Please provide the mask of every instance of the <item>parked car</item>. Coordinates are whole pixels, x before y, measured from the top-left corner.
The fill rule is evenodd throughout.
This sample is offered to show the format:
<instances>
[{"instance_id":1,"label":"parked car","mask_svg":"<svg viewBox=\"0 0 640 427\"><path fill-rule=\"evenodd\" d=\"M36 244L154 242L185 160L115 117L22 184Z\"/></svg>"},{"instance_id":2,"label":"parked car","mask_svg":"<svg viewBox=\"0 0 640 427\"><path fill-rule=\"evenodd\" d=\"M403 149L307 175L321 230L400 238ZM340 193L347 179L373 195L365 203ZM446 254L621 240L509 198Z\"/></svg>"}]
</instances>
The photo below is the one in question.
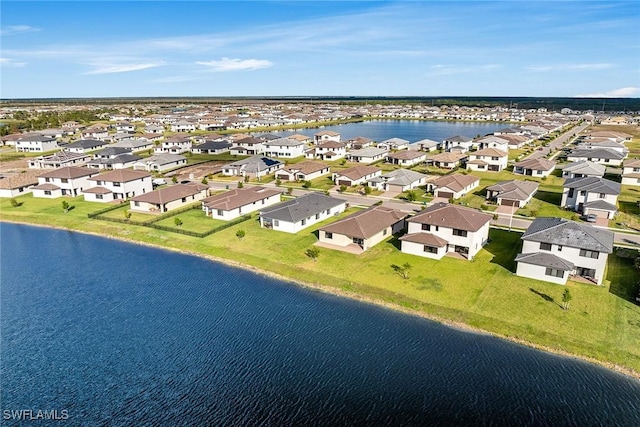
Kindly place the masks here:
<instances>
[{"instance_id":1,"label":"parked car","mask_svg":"<svg viewBox=\"0 0 640 427\"><path fill-rule=\"evenodd\" d=\"M152 181L152 184L155 186L165 185L167 181L161 178L157 178Z\"/></svg>"},{"instance_id":2,"label":"parked car","mask_svg":"<svg viewBox=\"0 0 640 427\"><path fill-rule=\"evenodd\" d=\"M584 219L586 222L595 223L597 220L597 216L594 214L588 214L590 215L586 215Z\"/></svg>"}]
</instances>

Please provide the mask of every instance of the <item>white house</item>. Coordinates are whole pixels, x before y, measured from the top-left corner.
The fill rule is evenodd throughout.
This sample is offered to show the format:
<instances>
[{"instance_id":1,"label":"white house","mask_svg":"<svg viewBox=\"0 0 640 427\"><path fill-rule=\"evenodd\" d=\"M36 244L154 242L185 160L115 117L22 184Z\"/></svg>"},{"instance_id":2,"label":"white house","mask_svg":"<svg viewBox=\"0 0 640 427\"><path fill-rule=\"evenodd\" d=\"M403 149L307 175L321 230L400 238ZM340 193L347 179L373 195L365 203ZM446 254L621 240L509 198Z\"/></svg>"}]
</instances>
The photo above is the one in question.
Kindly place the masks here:
<instances>
[{"instance_id":1,"label":"white house","mask_svg":"<svg viewBox=\"0 0 640 427\"><path fill-rule=\"evenodd\" d=\"M271 157L294 158L303 156L305 151L305 145L303 142L287 138L278 138L264 143L265 147L266 155Z\"/></svg>"},{"instance_id":2,"label":"white house","mask_svg":"<svg viewBox=\"0 0 640 427\"><path fill-rule=\"evenodd\" d=\"M96 139L103 140L108 138L108 131L106 127L99 125L95 125L85 129L81 133L82 138L89 139Z\"/></svg>"},{"instance_id":3,"label":"white house","mask_svg":"<svg viewBox=\"0 0 640 427\"><path fill-rule=\"evenodd\" d=\"M377 147L388 151L399 150L405 150L409 148L410 141L401 138L393 137L395 138L390 138L382 141L377 144Z\"/></svg>"},{"instance_id":4,"label":"white house","mask_svg":"<svg viewBox=\"0 0 640 427\"><path fill-rule=\"evenodd\" d=\"M332 175L333 180L336 185L356 186L357 185L363 184L368 180L382 174L382 170L380 168L373 166L356 166L354 167L348 168L338 172L334 172Z\"/></svg>"},{"instance_id":5,"label":"white house","mask_svg":"<svg viewBox=\"0 0 640 427\"><path fill-rule=\"evenodd\" d=\"M488 241L489 229L492 216L476 209L440 202L432 205L413 216L407 219L408 230L406 235L401 237L401 252L436 259L440 259L449 252L455 252L467 259L473 259L476 255Z\"/></svg>"},{"instance_id":6,"label":"white house","mask_svg":"<svg viewBox=\"0 0 640 427\"><path fill-rule=\"evenodd\" d=\"M211 140L206 140L205 142L198 145L193 146L191 150L193 153L200 154L218 154L228 152L232 146L230 142L223 140L219 141Z\"/></svg>"},{"instance_id":7,"label":"white house","mask_svg":"<svg viewBox=\"0 0 640 427\"><path fill-rule=\"evenodd\" d=\"M84 190L84 197L86 201L103 202L108 202L130 198L142 194L153 191L153 187L151 174L147 172L125 169L118 169L108 172L99 174L88 179L89 183L91 187Z\"/></svg>"},{"instance_id":8,"label":"white house","mask_svg":"<svg viewBox=\"0 0 640 427\"><path fill-rule=\"evenodd\" d=\"M508 157L508 153L494 148L487 148L468 153L469 155L469 159L466 164L466 168L469 170L484 171L492 171L499 172L507 167Z\"/></svg>"},{"instance_id":9,"label":"white house","mask_svg":"<svg viewBox=\"0 0 640 427\"><path fill-rule=\"evenodd\" d=\"M62 151L49 155L41 156L30 159L28 163L29 168L36 169L55 169L68 166L79 166L83 165L91 159L90 155Z\"/></svg>"},{"instance_id":10,"label":"white house","mask_svg":"<svg viewBox=\"0 0 640 427\"><path fill-rule=\"evenodd\" d=\"M209 187L198 183L190 184L177 184L151 191L134 197L130 199L130 210L146 213L162 213L170 211L205 198L208 194Z\"/></svg>"},{"instance_id":11,"label":"white house","mask_svg":"<svg viewBox=\"0 0 640 427\"><path fill-rule=\"evenodd\" d=\"M640 186L640 159L635 158L626 160L623 164L622 185Z\"/></svg>"},{"instance_id":12,"label":"white house","mask_svg":"<svg viewBox=\"0 0 640 427\"><path fill-rule=\"evenodd\" d=\"M390 191L401 192L413 189L426 184L427 175L410 170L404 169L397 169L388 173L372 178L367 181L367 185L383 191Z\"/></svg>"},{"instance_id":13,"label":"white house","mask_svg":"<svg viewBox=\"0 0 640 427\"><path fill-rule=\"evenodd\" d=\"M330 168L325 163L310 161L305 161L287 166L277 171L275 177L283 181L310 181L330 173Z\"/></svg>"},{"instance_id":14,"label":"white house","mask_svg":"<svg viewBox=\"0 0 640 427\"><path fill-rule=\"evenodd\" d=\"M360 163L366 164L370 164L384 159L388 155L388 150L383 148L375 147L369 147L364 149L348 151L347 157L350 161Z\"/></svg>"},{"instance_id":15,"label":"white house","mask_svg":"<svg viewBox=\"0 0 640 427\"><path fill-rule=\"evenodd\" d=\"M4 174L0 175L0 198L10 198L20 196L26 194L31 193L34 186L38 184L38 179L35 171L28 171L28 172L12 174Z\"/></svg>"},{"instance_id":16,"label":"white house","mask_svg":"<svg viewBox=\"0 0 640 427\"><path fill-rule=\"evenodd\" d=\"M613 251L614 232L560 218L536 218L522 236L523 245L521 252L515 259L517 263L516 275L565 285L567 280L572 275L584 278L601 286L603 280L608 256Z\"/></svg>"},{"instance_id":17,"label":"white house","mask_svg":"<svg viewBox=\"0 0 640 427\"><path fill-rule=\"evenodd\" d=\"M337 160L346 156L347 152L347 147L345 143L337 142L332 140L328 140L330 141L323 142L310 149L305 152L305 157L312 159L318 159L328 161L332 161Z\"/></svg>"},{"instance_id":18,"label":"white house","mask_svg":"<svg viewBox=\"0 0 640 427\"><path fill-rule=\"evenodd\" d=\"M193 143L192 143L191 139L183 137L173 137L164 141L158 146L154 148L154 152L158 154L164 153L177 154L182 154L191 151Z\"/></svg>"},{"instance_id":19,"label":"white house","mask_svg":"<svg viewBox=\"0 0 640 427\"><path fill-rule=\"evenodd\" d=\"M620 166L626 156L626 155L615 150L602 148L598 148L594 149L576 149L570 152L567 156L567 160L571 162L575 162L584 160L608 166Z\"/></svg>"},{"instance_id":20,"label":"white house","mask_svg":"<svg viewBox=\"0 0 640 427\"><path fill-rule=\"evenodd\" d=\"M226 176L236 176L243 177L248 176L252 178L259 178L275 172L283 168L284 164L278 160L263 156L257 155L251 157L239 160L222 166L222 174Z\"/></svg>"},{"instance_id":21,"label":"white house","mask_svg":"<svg viewBox=\"0 0 640 427\"><path fill-rule=\"evenodd\" d=\"M281 190L273 189L269 189L264 187L256 186L257 187L241 188L230 190L220 194L214 195L202 200L202 208L206 215L216 219L228 221L270 206L281 202Z\"/></svg>"},{"instance_id":22,"label":"white house","mask_svg":"<svg viewBox=\"0 0 640 427\"><path fill-rule=\"evenodd\" d=\"M98 170L81 167L69 166L50 171L38 176L38 185L32 188L33 197L52 198L56 198L62 196L70 196L75 197L83 193L83 191L91 186L89 179L99 173Z\"/></svg>"},{"instance_id":23,"label":"white house","mask_svg":"<svg viewBox=\"0 0 640 427\"><path fill-rule=\"evenodd\" d=\"M58 148L58 141L54 138L41 135L28 135L15 140L15 148L16 152L45 152L55 150Z\"/></svg>"},{"instance_id":24,"label":"white house","mask_svg":"<svg viewBox=\"0 0 640 427\"><path fill-rule=\"evenodd\" d=\"M429 139L422 139L413 143L412 145L419 147L419 150L429 152L437 150L442 144L443 143L439 142Z\"/></svg>"},{"instance_id":25,"label":"white house","mask_svg":"<svg viewBox=\"0 0 640 427\"><path fill-rule=\"evenodd\" d=\"M435 197L449 199L457 199L465 195L479 186L480 180L479 178L471 175L452 174L440 177L428 183L427 184L427 190L433 192Z\"/></svg>"},{"instance_id":26,"label":"white house","mask_svg":"<svg viewBox=\"0 0 640 427\"><path fill-rule=\"evenodd\" d=\"M503 181L486 188L487 193L486 196L487 200L492 200L501 206L509 206L517 208L522 208L529 202L538 190L539 184L532 181L525 181L514 180L510 181Z\"/></svg>"},{"instance_id":27,"label":"white house","mask_svg":"<svg viewBox=\"0 0 640 427\"><path fill-rule=\"evenodd\" d=\"M562 178L577 178L589 176L596 177L603 177L606 169L606 166L585 160L574 162L567 165L562 169Z\"/></svg>"},{"instance_id":28,"label":"white house","mask_svg":"<svg viewBox=\"0 0 640 427\"><path fill-rule=\"evenodd\" d=\"M197 126L196 124L186 120L181 120L171 124L171 131L174 132L192 132L196 130Z\"/></svg>"},{"instance_id":29,"label":"white house","mask_svg":"<svg viewBox=\"0 0 640 427\"><path fill-rule=\"evenodd\" d=\"M387 238L404 230L406 213L382 206L374 206L367 209L357 212L323 227L319 228L319 245L331 248L360 253L372 247Z\"/></svg>"},{"instance_id":30,"label":"white house","mask_svg":"<svg viewBox=\"0 0 640 427\"><path fill-rule=\"evenodd\" d=\"M445 138L442 145L445 151L451 151L456 150L461 152L465 152L471 150L474 146L473 139L465 136L459 135L449 137Z\"/></svg>"},{"instance_id":31,"label":"white house","mask_svg":"<svg viewBox=\"0 0 640 427\"><path fill-rule=\"evenodd\" d=\"M115 143L111 144L110 147L117 147L124 148L128 149L133 152L137 152L154 149L155 145L154 143L146 139L138 138L128 138L130 139L125 139Z\"/></svg>"},{"instance_id":32,"label":"white house","mask_svg":"<svg viewBox=\"0 0 640 427\"><path fill-rule=\"evenodd\" d=\"M99 149L106 145L106 142L101 140L83 139L59 146L62 150L73 153L85 154L85 153Z\"/></svg>"},{"instance_id":33,"label":"white house","mask_svg":"<svg viewBox=\"0 0 640 427\"><path fill-rule=\"evenodd\" d=\"M612 219L617 211L617 199L621 191L621 187L620 183L602 178L594 177L583 177L581 178L573 178L567 179L563 185L563 193L561 203L561 207L571 209L586 214L594 214L600 217Z\"/></svg>"},{"instance_id":34,"label":"white house","mask_svg":"<svg viewBox=\"0 0 640 427\"><path fill-rule=\"evenodd\" d=\"M161 172L178 167L182 165L186 165L187 161L186 157L181 155L164 153L140 159L140 160L133 164L133 169L138 170Z\"/></svg>"},{"instance_id":35,"label":"white house","mask_svg":"<svg viewBox=\"0 0 640 427\"><path fill-rule=\"evenodd\" d=\"M428 163L434 164L433 166L446 169L452 169L457 167L467 160L468 156L467 154L458 152L445 152L433 155L432 155L427 158Z\"/></svg>"},{"instance_id":36,"label":"white house","mask_svg":"<svg viewBox=\"0 0 640 427\"><path fill-rule=\"evenodd\" d=\"M260 223L262 227L269 228L290 233L296 233L312 225L314 225L326 219L343 212L346 208L346 201L341 199L334 198L320 193L309 193L307 194L285 202L260 210Z\"/></svg>"},{"instance_id":37,"label":"white house","mask_svg":"<svg viewBox=\"0 0 640 427\"><path fill-rule=\"evenodd\" d=\"M481 149L489 148L493 148L505 152L509 152L509 140L493 135L489 135L482 138L477 141L480 145L479 145Z\"/></svg>"},{"instance_id":38,"label":"white house","mask_svg":"<svg viewBox=\"0 0 640 427\"><path fill-rule=\"evenodd\" d=\"M406 167L414 166L426 161L426 153L421 151L411 150L403 150L397 152L389 153L386 158L386 161L390 163Z\"/></svg>"},{"instance_id":39,"label":"white house","mask_svg":"<svg viewBox=\"0 0 640 427\"><path fill-rule=\"evenodd\" d=\"M549 160L542 158L535 159L526 159L514 164L513 174L518 174L535 177L543 177L551 175L554 170L556 165L554 161Z\"/></svg>"},{"instance_id":40,"label":"white house","mask_svg":"<svg viewBox=\"0 0 640 427\"><path fill-rule=\"evenodd\" d=\"M328 141L341 142L341 137L340 133L328 130L324 130L319 132L314 135L314 144L317 145Z\"/></svg>"}]
</instances>

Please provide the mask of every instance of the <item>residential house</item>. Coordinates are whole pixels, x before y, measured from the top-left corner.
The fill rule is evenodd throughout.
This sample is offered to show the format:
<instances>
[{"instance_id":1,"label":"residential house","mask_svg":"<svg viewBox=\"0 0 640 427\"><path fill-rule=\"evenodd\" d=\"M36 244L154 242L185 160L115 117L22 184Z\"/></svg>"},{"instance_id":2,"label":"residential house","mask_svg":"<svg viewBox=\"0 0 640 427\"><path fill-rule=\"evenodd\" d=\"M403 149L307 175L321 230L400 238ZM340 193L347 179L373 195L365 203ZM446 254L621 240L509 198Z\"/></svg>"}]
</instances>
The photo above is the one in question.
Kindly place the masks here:
<instances>
[{"instance_id":1,"label":"residential house","mask_svg":"<svg viewBox=\"0 0 640 427\"><path fill-rule=\"evenodd\" d=\"M192 147L191 152L198 154L218 154L228 152L232 146L231 142L225 141L218 141L208 140L201 144Z\"/></svg>"},{"instance_id":2,"label":"residential house","mask_svg":"<svg viewBox=\"0 0 640 427\"><path fill-rule=\"evenodd\" d=\"M71 153L63 151L48 155L33 158L28 161L28 167L32 169L55 169L68 166L82 166L91 159L91 156L86 154Z\"/></svg>"},{"instance_id":3,"label":"residential house","mask_svg":"<svg viewBox=\"0 0 640 427\"><path fill-rule=\"evenodd\" d=\"M429 156L426 161L436 167L446 169L453 169L457 167L462 165L467 160L468 156L467 154L456 152L446 152Z\"/></svg>"},{"instance_id":4,"label":"residential house","mask_svg":"<svg viewBox=\"0 0 640 427\"><path fill-rule=\"evenodd\" d=\"M386 158L387 162L405 167L409 167L417 165L426 161L426 153L421 151L411 150L403 150L397 152L389 153Z\"/></svg>"},{"instance_id":5,"label":"residential house","mask_svg":"<svg viewBox=\"0 0 640 427\"><path fill-rule=\"evenodd\" d=\"M162 135L165 131L164 126L158 125L149 125L144 127L146 128L144 129L145 133L149 133Z\"/></svg>"},{"instance_id":6,"label":"residential house","mask_svg":"<svg viewBox=\"0 0 640 427\"><path fill-rule=\"evenodd\" d=\"M128 152L108 157L97 157L93 159L86 164L87 167L91 168L107 170L113 170L131 168L138 162L142 161L143 157Z\"/></svg>"},{"instance_id":7,"label":"residential house","mask_svg":"<svg viewBox=\"0 0 640 427\"><path fill-rule=\"evenodd\" d=\"M359 150L353 150L348 152L347 155L348 160L354 162L366 164L370 164L384 159L389 151L383 148L373 147L369 147Z\"/></svg>"},{"instance_id":8,"label":"residential house","mask_svg":"<svg viewBox=\"0 0 640 427\"><path fill-rule=\"evenodd\" d=\"M593 149L576 149L567 154L567 160L571 162L576 162L584 160L608 166L620 166L626 156L626 155L615 150L602 148L597 148Z\"/></svg>"},{"instance_id":9,"label":"residential house","mask_svg":"<svg viewBox=\"0 0 640 427\"><path fill-rule=\"evenodd\" d=\"M355 166L332 174L332 178L335 184L340 186L344 185L349 187L363 184L370 179L381 175L382 171L380 168L372 166Z\"/></svg>"},{"instance_id":10,"label":"residential house","mask_svg":"<svg viewBox=\"0 0 640 427\"><path fill-rule=\"evenodd\" d=\"M587 215L592 214L605 218L612 219L617 211L617 199L621 191L621 187L620 183L602 178L595 177L568 178L563 185L563 192L561 206Z\"/></svg>"},{"instance_id":11,"label":"residential house","mask_svg":"<svg viewBox=\"0 0 640 427\"><path fill-rule=\"evenodd\" d=\"M186 120L180 120L170 125L172 133L173 132L192 132L196 130L197 126L196 124Z\"/></svg>"},{"instance_id":12,"label":"residential house","mask_svg":"<svg viewBox=\"0 0 640 427\"><path fill-rule=\"evenodd\" d=\"M532 181L525 181L514 180L499 182L486 188L487 194L485 199L494 201L501 206L510 206L516 208L522 208L530 201L538 190L539 184Z\"/></svg>"},{"instance_id":13,"label":"residential house","mask_svg":"<svg viewBox=\"0 0 640 427\"><path fill-rule=\"evenodd\" d=\"M82 139L95 139L104 140L108 138L108 131L106 127L102 125L94 125L87 128L81 132Z\"/></svg>"},{"instance_id":14,"label":"residential house","mask_svg":"<svg viewBox=\"0 0 640 427\"><path fill-rule=\"evenodd\" d=\"M367 209L357 212L323 227L319 228L319 245L331 248L340 249L360 253L372 247L387 238L404 230L406 214L402 211L375 205Z\"/></svg>"},{"instance_id":15,"label":"residential house","mask_svg":"<svg viewBox=\"0 0 640 427\"><path fill-rule=\"evenodd\" d=\"M413 189L426 184L427 175L405 169L397 169L383 175L372 178L367 181L367 185L383 191L401 192Z\"/></svg>"},{"instance_id":16,"label":"residential house","mask_svg":"<svg viewBox=\"0 0 640 427\"><path fill-rule=\"evenodd\" d=\"M521 135L502 134L498 137L508 141L509 149L520 149L533 140L531 138Z\"/></svg>"},{"instance_id":17,"label":"residential house","mask_svg":"<svg viewBox=\"0 0 640 427\"><path fill-rule=\"evenodd\" d=\"M582 160L568 164L562 170L562 177L566 179L569 178L577 178L590 176L593 177L603 177L605 173L606 166L596 163L591 162L586 160Z\"/></svg>"},{"instance_id":18,"label":"residential house","mask_svg":"<svg viewBox=\"0 0 640 427\"><path fill-rule=\"evenodd\" d=\"M0 198L10 198L20 196L26 194L31 193L34 186L38 184L37 172L33 171L27 171L22 173L8 174L4 174L0 175Z\"/></svg>"},{"instance_id":19,"label":"residential house","mask_svg":"<svg viewBox=\"0 0 640 427\"><path fill-rule=\"evenodd\" d=\"M181 154L186 153L191 151L193 143L189 137L176 136L178 137L171 137L164 141L158 146L154 148L154 152L158 154L162 153L177 154Z\"/></svg>"},{"instance_id":20,"label":"residential house","mask_svg":"<svg viewBox=\"0 0 640 427\"><path fill-rule=\"evenodd\" d=\"M111 144L111 147L116 147L129 149L133 152L138 152L143 151L150 150L154 149L155 145L154 143L148 140L140 138L131 138L123 140L118 142Z\"/></svg>"},{"instance_id":21,"label":"residential house","mask_svg":"<svg viewBox=\"0 0 640 427\"><path fill-rule=\"evenodd\" d=\"M479 210L447 203L439 202L430 206L413 216L407 219L408 233L401 237L401 252L436 259L440 259L449 252L454 252L468 259L473 259L476 255L489 240L489 227L492 216Z\"/></svg>"},{"instance_id":22,"label":"residential house","mask_svg":"<svg viewBox=\"0 0 640 427\"><path fill-rule=\"evenodd\" d=\"M429 139L422 139L413 143L412 145L419 147L419 150L428 152L435 151L442 145L442 143Z\"/></svg>"},{"instance_id":23,"label":"residential house","mask_svg":"<svg viewBox=\"0 0 640 427\"><path fill-rule=\"evenodd\" d=\"M135 125L131 123L127 122L118 122L120 123L116 123L115 128L116 128L116 132L122 133L126 133L131 134L135 133Z\"/></svg>"},{"instance_id":24,"label":"residential house","mask_svg":"<svg viewBox=\"0 0 640 427\"><path fill-rule=\"evenodd\" d=\"M330 168L325 164L320 162L305 161L287 166L277 171L275 177L283 181L310 181L330 173Z\"/></svg>"},{"instance_id":25,"label":"residential house","mask_svg":"<svg viewBox=\"0 0 640 427\"><path fill-rule=\"evenodd\" d=\"M543 177L551 175L554 170L556 165L554 161L543 158L539 158L535 159L525 159L519 162L516 162L514 165L513 173L528 176L539 177Z\"/></svg>"},{"instance_id":26,"label":"residential house","mask_svg":"<svg viewBox=\"0 0 640 427\"><path fill-rule=\"evenodd\" d=\"M306 144L310 144L312 142L312 138L309 137L305 135L299 134L295 134L287 136L288 139L292 139L297 141L302 142Z\"/></svg>"},{"instance_id":27,"label":"residential house","mask_svg":"<svg viewBox=\"0 0 640 427\"><path fill-rule=\"evenodd\" d=\"M117 169L91 177L88 180L91 187L84 190L84 197L86 201L103 202L110 202L116 200L122 200L130 198L153 191L152 176L147 172L125 169Z\"/></svg>"},{"instance_id":28,"label":"residential house","mask_svg":"<svg viewBox=\"0 0 640 427\"><path fill-rule=\"evenodd\" d=\"M640 159L636 158L631 159L624 160L623 166L622 181L622 185L640 186Z\"/></svg>"},{"instance_id":29,"label":"residential house","mask_svg":"<svg viewBox=\"0 0 640 427\"><path fill-rule=\"evenodd\" d=\"M536 218L522 236L523 245L521 252L515 259L517 263L516 274L520 276L564 285L571 276L583 277L601 286L603 280L608 256L613 250L614 232L561 218Z\"/></svg>"},{"instance_id":30,"label":"residential house","mask_svg":"<svg viewBox=\"0 0 640 427\"><path fill-rule=\"evenodd\" d=\"M264 176L274 173L283 168L284 164L278 160L272 159L268 157L258 155L247 158L222 166L222 174L226 176L234 176L255 178L259 179Z\"/></svg>"},{"instance_id":31,"label":"residential house","mask_svg":"<svg viewBox=\"0 0 640 427\"><path fill-rule=\"evenodd\" d=\"M509 152L509 140L493 135L488 135L478 140L479 145L480 149L492 148L498 150L505 152Z\"/></svg>"},{"instance_id":32,"label":"residential house","mask_svg":"<svg viewBox=\"0 0 640 427\"><path fill-rule=\"evenodd\" d=\"M306 158L315 159L319 159L325 161L334 161L345 157L347 153L347 147L345 143L328 140L330 141L323 142L306 151L305 156Z\"/></svg>"},{"instance_id":33,"label":"residential house","mask_svg":"<svg viewBox=\"0 0 640 427\"><path fill-rule=\"evenodd\" d=\"M181 155L164 153L143 158L134 163L133 169L140 170L159 172L166 171L187 164L187 158Z\"/></svg>"},{"instance_id":34,"label":"residential house","mask_svg":"<svg viewBox=\"0 0 640 427\"><path fill-rule=\"evenodd\" d=\"M435 197L449 199L457 199L465 195L479 186L480 180L479 178L471 175L452 174L440 177L432 181L427 183L427 190L432 192Z\"/></svg>"},{"instance_id":35,"label":"residential house","mask_svg":"<svg viewBox=\"0 0 640 427\"><path fill-rule=\"evenodd\" d=\"M328 130L324 130L314 134L314 146L328 141L341 142L341 135L337 132L332 131Z\"/></svg>"},{"instance_id":36,"label":"residential house","mask_svg":"<svg viewBox=\"0 0 640 427\"><path fill-rule=\"evenodd\" d=\"M100 173L94 169L82 167L69 166L50 171L38 176L38 185L32 188L34 197L51 198L55 198L68 195L74 197L80 195L83 191L91 186L88 179Z\"/></svg>"},{"instance_id":37,"label":"residential house","mask_svg":"<svg viewBox=\"0 0 640 427\"><path fill-rule=\"evenodd\" d=\"M375 141L372 139L365 137L360 136L349 139L347 142L349 148L358 150L374 146Z\"/></svg>"},{"instance_id":38,"label":"residential house","mask_svg":"<svg viewBox=\"0 0 640 427\"><path fill-rule=\"evenodd\" d=\"M16 152L45 152L55 150L59 148L57 140L55 138L41 135L28 135L20 138L15 141L15 148Z\"/></svg>"},{"instance_id":39,"label":"residential house","mask_svg":"<svg viewBox=\"0 0 640 427\"><path fill-rule=\"evenodd\" d=\"M202 208L207 216L217 219L228 221L270 206L281 202L281 190L277 189L269 189L264 187L256 186L257 187L241 188L227 191L223 193L211 196L202 200Z\"/></svg>"},{"instance_id":40,"label":"residential house","mask_svg":"<svg viewBox=\"0 0 640 427\"><path fill-rule=\"evenodd\" d=\"M474 147L473 139L465 136L460 135L456 135L444 139L442 145L445 151L453 151L455 150L463 153L470 150Z\"/></svg>"},{"instance_id":41,"label":"residential house","mask_svg":"<svg viewBox=\"0 0 640 427\"><path fill-rule=\"evenodd\" d=\"M265 143L266 155L271 157L292 158L303 156L305 152L305 143L293 139L285 138L276 138Z\"/></svg>"},{"instance_id":42,"label":"residential house","mask_svg":"<svg viewBox=\"0 0 640 427\"><path fill-rule=\"evenodd\" d=\"M231 154L240 155L258 155L266 153L265 141L263 139L252 137L244 137L246 138L239 139L232 141L232 146L230 149Z\"/></svg>"},{"instance_id":43,"label":"residential house","mask_svg":"<svg viewBox=\"0 0 640 427\"><path fill-rule=\"evenodd\" d=\"M85 153L99 149L106 145L106 142L101 140L84 139L59 146L62 150L73 153L85 154Z\"/></svg>"},{"instance_id":44,"label":"residential house","mask_svg":"<svg viewBox=\"0 0 640 427\"><path fill-rule=\"evenodd\" d=\"M469 152L469 159L466 164L466 168L469 170L499 172L507 167L508 157L508 153L494 148L486 148L473 152Z\"/></svg>"},{"instance_id":45,"label":"residential house","mask_svg":"<svg viewBox=\"0 0 640 427\"><path fill-rule=\"evenodd\" d=\"M346 208L346 201L328 196L318 193L310 193L296 198L261 210L259 215L261 227L292 233L296 233L312 225L314 225L326 219L344 212Z\"/></svg>"},{"instance_id":46,"label":"residential house","mask_svg":"<svg viewBox=\"0 0 640 427\"><path fill-rule=\"evenodd\" d=\"M406 150L409 147L410 141L400 138L393 138L387 139L380 142L377 145L378 148L385 149L388 151Z\"/></svg>"},{"instance_id":47,"label":"residential house","mask_svg":"<svg viewBox=\"0 0 640 427\"><path fill-rule=\"evenodd\" d=\"M208 196L209 186L197 183L190 184L177 184L155 190L133 197L130 201L130 210L147 213L164 213L184 206L193 202L201 200Z\"/></svg>"}]
</instances>

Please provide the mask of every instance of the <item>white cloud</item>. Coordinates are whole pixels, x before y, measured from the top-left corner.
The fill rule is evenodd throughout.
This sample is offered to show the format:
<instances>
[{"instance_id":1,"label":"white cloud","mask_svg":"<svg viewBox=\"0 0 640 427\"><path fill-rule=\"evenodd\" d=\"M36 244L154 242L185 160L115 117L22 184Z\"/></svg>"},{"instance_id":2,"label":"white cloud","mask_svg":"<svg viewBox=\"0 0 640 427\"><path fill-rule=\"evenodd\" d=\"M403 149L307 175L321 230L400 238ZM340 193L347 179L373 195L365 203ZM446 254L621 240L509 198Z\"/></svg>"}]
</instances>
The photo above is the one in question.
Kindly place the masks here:
<instances>
[{"instance_id":1,"label":"white cloud","mask_svg":"<svg viewBox=\"0 0 640 427\"><path fill-rule=\"evenodd\" d=\"M576 95L576 97L593 98L617 98L634 97L634 95L640 94L640 88L634 87L625 87L623 88L615 89L608 92L600 93L584 94Z\"/></svg>"},{"instance_id":2,"label":"white cloud","mask_svg":"<svg viewBox=\"0 0 640 427\"><path fill-rule=\"evenodd\" d=\"M557 64L553 65L533 66L526 67L527 70L537 72L560 71L572 71L595 70L599 70L612 68L614 64L606 63L594 63L590 64Z\"/></svg>"},{"instance_id":3,"label":"white cloud","mask_svg":"<svg viewBox=\"0 0 640 427\"><path fill-rule=\"evenodd\" d=\"M233 59L225 57L219 60L203 61L197 61L196 64L209 67L209 71L216 72L238 71L249 70L255 70L272 67L273 63L267 60L255 59L239 59L237 58Z\"/></svg>"},{"instance_id":4,"label":"white cloud","mask_svg":"<svg viewBox=\"0 0 640 427\"><path fill-rule=\"evenodd\" d=\"M107 64L103 63L97 64L90 64L96 68L93 70L82 74L88 75L118 73L134 71L142 70L156 67L164 65L164 63L161 62L157 63L142 63L120 64Z\"/></svg>"},{"instance_id":5,"label":"white cloud","mask_svg":"<svg viewBox=\"0 0 640 427\"><path fill-rule=\"evenodd\" d=\"M5 67L10 67L15 68L22 67L26 66L27 63L14 60L15 59L7 58L2 57L4 58L0 58L0 66Z\"/></svg>"},{"instance_id":6,"label":"white cloud","mask_svg":"<svg viewBox=\"0 0 640 427\"><path fill-rule=\"evenodd\" d=\"M5 36L20 34L34 32L41 31L41 29L33 27L26 25L14 25L12 26L5 26L0 29L0 35Z\"/></svg>"}]
</instances>

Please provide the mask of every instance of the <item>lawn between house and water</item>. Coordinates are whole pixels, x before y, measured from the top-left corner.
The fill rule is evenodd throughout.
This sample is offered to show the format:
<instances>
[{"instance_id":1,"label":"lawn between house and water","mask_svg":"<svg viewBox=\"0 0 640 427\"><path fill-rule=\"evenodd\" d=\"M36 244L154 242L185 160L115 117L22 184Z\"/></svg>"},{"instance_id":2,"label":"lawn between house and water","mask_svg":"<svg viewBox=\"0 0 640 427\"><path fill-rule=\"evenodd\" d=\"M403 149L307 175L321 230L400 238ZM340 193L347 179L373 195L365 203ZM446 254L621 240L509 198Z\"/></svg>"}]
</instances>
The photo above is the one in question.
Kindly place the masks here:
<instances>
[{"instance_id":1,"label":"lawn between house and water","mask_svg":"<svg viewBox=\"0 0 640 427\"><path fill-rule=\"evenodd\" d=\"M576 355L638 374L640 370L640 308L629 300L638 274L633 269L633 258L615 253L610 256L605 283L602 287L570 281L566 287L516 276L514 259L520 248L520 233L491 229L491 241L471 262L447 257L437 261L400 253L397 237L390 238L360 255L355 255L321 248L316 260L310 259L304 252L317 242L317 231L325 222L295 234L289 234L261 228L254 213L251 220L235 225L204 238L200 238L128 224L88 219L87 215L101 208L98 204L84 201L81 197L66 200L75 208L64 214L59 199L38 199L27 195L16 198L22 205L14 208L6 198L0 201L0 220L44 225L92 233L199 255L272 274L327 291L387 306L453 324L464 325L552 351ZM569 288L573 296L569 311L561 308L563 290ZM214 221L210 218L198 219L194 209L193 217L181 215L184 227L192 221ZM403 278L392 266L410 265L408 278ZM239 239L236 232L244 230L244 237Z\"/></svg>"}]
</instances>

